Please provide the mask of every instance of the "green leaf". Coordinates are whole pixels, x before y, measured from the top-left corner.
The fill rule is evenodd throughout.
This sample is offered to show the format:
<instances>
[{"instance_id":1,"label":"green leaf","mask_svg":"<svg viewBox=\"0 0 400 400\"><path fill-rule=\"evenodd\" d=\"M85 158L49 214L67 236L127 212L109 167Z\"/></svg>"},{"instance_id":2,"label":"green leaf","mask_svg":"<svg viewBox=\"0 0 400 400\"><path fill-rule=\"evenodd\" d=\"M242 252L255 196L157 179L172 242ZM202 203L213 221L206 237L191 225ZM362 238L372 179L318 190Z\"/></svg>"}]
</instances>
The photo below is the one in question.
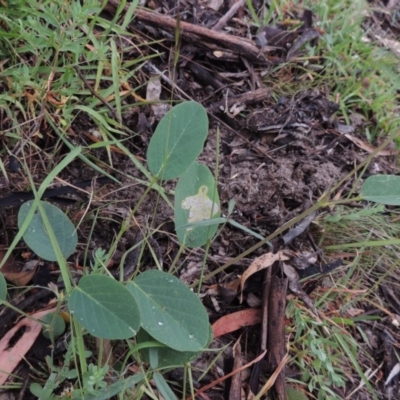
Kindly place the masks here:
<instances>
[{"instance_id":1,"label":"green leaf","mask_svg":"<svg viewBox=\"0 0 400 400\"><path fill-rule=\"evenodd\" d=\"M265 238L256 232L255 232L241 224L232 219L228 219L228 223L233 226L244 231L245 232L255 237L260 240L264 240ZM265 243L269 245L270 245L270 242Z\"/></svg>"},{"instance_id":2,"label":"green leaf","mask_svg":"<svg viewBox=\"0 0 400 400\"><path fill-rule=\"evenodd\" d=\"M199 226L187 227L187 224L197 223L204 220L215 219L219 220L220 212L220 203L214 178L209 169L204 165L194 162L190 167L179 179L175 193L175 203L174 207L176 231L179 241L189 247L200 247L207 243L207 241L213 237L218 227L217 223L210 226Z\"/></svg>"},{"instance_id":3,"label":"green leaf","mask_svg":"<svg viewBox=\"0 0 400 400\"><path fill-rule=\"evenodd\" d=\"M41 201L44 210L53 230L56 239L59 245L62 254L66 259L74 252L77 244L77 235L75 227L66 215L57 207L49 203ZM27 245L40 257L49 261L56 261L57 257L51 244L49 234L46 230L42 216L37 208L23 236ZM21 228L24 223L31 208L34 204L33 200L23 204L20 209L18 215L18 227Z\"/></svg>"},{"instance_id":4,"label":"green leaf","mask_svg":"<svg viewBox=\"0 0 400 400\"><path fill-rule=\"evenodd\" d=\"M6 300L7 294L7 286L6 281L3 274L1 272L0 274L0 303Z\"/></svg>"},{"instance_id":5,"label":"green leaf","mask_svg":"<svg viewBox=\"0 0 400 400\"><path fill-rule=\"evenodd\" d=\"M372 201L383 204L390 205L400 205L400 176L388 175L376 175L370 177L366 179L361 188L360 195L364 200Z\"/></svg>"},{"instance_id":6,"label":"green leaf","mask_svg":"<svg viewBox=\"0 0 400 400\"><path fill-rule=\"evenodd\" d=\"M142 316L142 327L156 340L178 351L199 351L207 345L209 337L209 325L207 312L198 297L179 280L174 276L158 270L148 270L137 277L134 281L127 284L127 289L132 293L136 300Z\"/></svg>"},{"instance_id":7,"label":"green leaf","mask_svg":"<svg viewBox=\"0 0 400 400\"><path fill-rule=\"evenodd\" d=\"M128 25L130 24L134 17L133 16L139 1L140 0L135 0L131 3L128 3L127 6L129 6L127 10L125 11L124 12L124 17L123 21L120 26L120 27L122 30L126 30Z\"/></svg>"},{"instance_id":8,"label":"green leaf","mask_svg":"<svg viewBox=\"0 0 400 400\"><path fill-rule=\"evenodd\" d=\"M32 383L30 386L30 392L35 396L38 398L40 398L46 400L50 398L51 393L45 395L45 392L42 386L37 383Z\"/></svg>"},{"instance_id":9,"label":"green leaf","mask_svg":"<svg viewBox=\"0 0 400 400\"><path fill-rule=\"evenodd\" d=\"M150 347L154 350L158 352L158 368L164 368L176 366L181 366L185 364L195 358L201 351L192 352L184 351L178 351L173 349L169 347ZM136 337L139 344L140 343L153 342L154 338L150 335L143 329L140 329ZM147 347L140 349L140 354L144 361L150 364L150 349Z\"/></svg>"},{"instance_id":10,"label":"green leaf","mask_svg":"<svg viewBox=\"0 0 400 400\"><path fill-rule=\"evenodd\" d=\"M134 387L135 385L144 380L144 374L140 373L135 375L121 381L116 382L106 387L107 388L98 389L96 395L88 394L85 395L85 400L107 400L118 394L123 392Z\"/></svg>"},{"instance_id":11,"label":"green leaf","mask_svg":"<svg viewBox=\"0 0 400 400\"><path fill-rule=\"evenodd\" d=\"M64 333L66 327L65 322L61 316L57 313L49 313L45 315L39 320L44 323L48 325L47 329L43 329L43 336L47 338L56 338L60 336Z\"/></svg>"},{"instance_id":12,"label":"green leaf","mask_svg":"<svg viewBox=\"0 0 400 400\"><path fill-rule=\"evenodd\" d=\"M140 327L140 313L134 298L124 285L107 276L101 275L91 275L81 278L78 286L74 288L68 300L68 306L75 319L90 333L94 336L105 339L126 339L134 336Z\"/></svg>"},{"instance_id":13,"label":"green leaf","mask_svg":"<svg viewBox=\"0 0 400 400\"><path fill-rule=\"evenodd\" d=\"M229 222L230 221L225 218L220 217L220 218L205 219L197 222L190 223L180 226L180 228L185 229L189 228L202 227L206 227L220 224Z\"/></svg>"},{"instance_id":14,"label":"green leaf","mask_svg":"<svg viewBox=\"0 0 400 400\"><path fill-rule=\"evenodd\" d=\"M163 399L168 400L176 400L177 398L166 381L162 375L156 372L153 373L153 378L156 385Z\"/></svg>"},{"instance_id":15,"label":"green leaf","mask_svg":"<svg viewBox=\"0 0 400 400\"><path fill-rule=\"evenodd\" d=\"M287 399L290 400L307 400L308 398L303 392L298 389L288 385L286 387L286 391Z\"/></svg>"},{"instance_id":16,"label":"green leaf","mask_svg":"<svg viewBox=\"0 0 400 400\"><path fill-rule=\"evenodd\" d=\"M151 172L158 177L165 180L176 178L186 171L189 166L196 160L203 148L208 132L208 119L206 111L203 106L198 103L192 101L180 104L172 108L162 119L159 123L153 136L150 141L147 153L148 166Z\"/></svg>"}]
</instances>

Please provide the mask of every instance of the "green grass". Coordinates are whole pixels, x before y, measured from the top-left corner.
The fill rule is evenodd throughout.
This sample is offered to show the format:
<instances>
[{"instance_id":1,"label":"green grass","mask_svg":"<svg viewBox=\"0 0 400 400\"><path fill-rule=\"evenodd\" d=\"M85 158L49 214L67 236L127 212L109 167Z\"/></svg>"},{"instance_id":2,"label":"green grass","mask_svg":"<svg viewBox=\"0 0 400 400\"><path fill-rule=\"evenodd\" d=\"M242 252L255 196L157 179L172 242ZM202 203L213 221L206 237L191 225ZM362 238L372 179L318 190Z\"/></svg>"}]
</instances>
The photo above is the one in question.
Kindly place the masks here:
<instances>
[{"instance_id":1,"label":"green grass","mask_svg":"<svg viewBox=\"0 0 400 400\"><path fill-rule=\"evenodd\" d=\"M330 95L331 99L339 103L342 116L346 123L350 123L349 115L354 112L360 113L366 120L365 134L370 141L378 136L384 136L400 127L399 110L399 95L400 83L398 78L399 68L399 61L391 51L378 46L368 37L368 33L362 28L362 24L369 11L365 1L361 0L353 1L330 1L318 2L310 0L297 5L297 9L310 8L315 14L315 27L323 31L317 47L307 47L307 54L285 65L278 66L272 74L266 74L265 83L272 88L277 98L297 91L306 87L315 88L325 88ZM272 17L272 24L276 24L283 20L282 11L286 8L293 9L291 2L280 2L279 8L272 2L276 10Z\"/></svg>"},{"instance_id":2,"label":"green grass","mask_svg":"<svg viewBox=\"0 0 400 400\"><path fill-rule=\"evenodd\" d=\"M25 169L29 172L28 160L34 155L40 160L25 188L33 187L32 180L44 181L39 190L39 195L64 166L76 156L82 164L113 178L115 172L121 173L129 181L141 187L144 193L132 214L146 198L147 190L152 187L171 205L165 190L156 184L136 157L125 145L126 139L138 135L120 123L125 113L133 108L148 105L142 97L147 81L141 72L146 61L160 56L151 49L159 43L150 41L144 42L127 28L135 6L126 15L121 9L110 22L100 15L102 5L96 0L78 2L29 0L1 2L0 13L0 107L3 117L3 131L0 135L0 155L4 156L13 149L17 156L26 160ZM304 390L318 394L318 398L336 400L342 399L331 387L343 388L349 375L356 376L355 381L365 383L364 391L372 398L378 397L365 375L366 366L375 365L368 353L368 346L356 337L368 337L357 322L371 322L347 315L350 308L361 309L364 304L374 305L379 303L376 293L380 283L392 275L396 266L399 231L392 217L373 212L356 220L342 219L332 223L320 217L321 246L328 252L361 251L349 264L331 277L331 290L316 292L313 298L319 310L329 318L319 321L295 299L290 301L287 308L290 360L302 373L301 385ZM276 25L288 19L295 19L297 13L307 7L315 13L315 26L323 32L317 47L307 46L306 54L271 69L263 78L264 85L271 87L273 97L290 96L306 88L325 89L330 99L340 104L339 116L349 125L354 112L364 117L363 132L368 140L389 135L400 129L399 81L399 60L388 50L367 39L368 33L362 27L369 10L365 1L271 1L271 9L251 10L252 16L249 25L258 26L268 23ZM55 384L55 373L60 384L73 369L77 374L77 388L95 392L105 384L106 372L101 364L102 347L91 343L92 358L98 362L97 366L87 362L83 334L76 325L63 367L55 366L50 358L35 375L50 388ZM154 370L143 367L134 343L121 344L120 357L127 351L135 357L143 374L138 380L141 384L133 391L120 387L121 398L158 397L149 380ZM113 146L121 150L141 173L140 178L125 174L113 161ZM82 117L98 134L99 142L93 144L78 128ZM94 220L112 218L108 213L106 202L86 217ZM121 379L128 363L124 361L112 373L115 380ZM54 139L53 152L44 152L40 148L50 136ZM191 370L187 367L185 384L188 393L193 393ZM69 282L66 262L60 256L59 263L64 279ZM11 252L23 235L20 231L11 246ZM347 215L353 211L336 207L334 211ZM382 246L369 247L372 240L382 240ZM61 149L66 146L71 150L66 158ZM6 175L4 165L0 159L0 170ZM109 257L116 246L116 240L111 246ZM74 150L78 145L82 146L82 152Z\"/></svg>"}]
</instances>

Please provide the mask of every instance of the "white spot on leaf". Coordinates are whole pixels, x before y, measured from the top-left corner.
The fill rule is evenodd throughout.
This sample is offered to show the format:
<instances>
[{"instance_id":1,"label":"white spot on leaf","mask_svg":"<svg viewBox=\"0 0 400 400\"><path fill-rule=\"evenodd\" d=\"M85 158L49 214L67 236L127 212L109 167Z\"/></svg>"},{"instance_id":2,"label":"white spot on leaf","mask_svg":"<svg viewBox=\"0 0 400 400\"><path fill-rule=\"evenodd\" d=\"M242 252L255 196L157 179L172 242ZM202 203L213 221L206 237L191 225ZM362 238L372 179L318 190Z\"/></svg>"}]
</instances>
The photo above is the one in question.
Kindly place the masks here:
<instances>
[{"instance_id":1,"label":"white spot on leaf","mask_svg":"<svg viewBox=\"0 0 400 400\"><path fill-rule=\"evenodd\" d=\"M207 196L208 190L208 186L203 185L199 189L198 193L196 195L185 198L182 202L182 208L185 210L189 210L189 214L188 223L193 223L212 218L219 210L219 206L214 202Z\"/></svg>"}]
</instances>

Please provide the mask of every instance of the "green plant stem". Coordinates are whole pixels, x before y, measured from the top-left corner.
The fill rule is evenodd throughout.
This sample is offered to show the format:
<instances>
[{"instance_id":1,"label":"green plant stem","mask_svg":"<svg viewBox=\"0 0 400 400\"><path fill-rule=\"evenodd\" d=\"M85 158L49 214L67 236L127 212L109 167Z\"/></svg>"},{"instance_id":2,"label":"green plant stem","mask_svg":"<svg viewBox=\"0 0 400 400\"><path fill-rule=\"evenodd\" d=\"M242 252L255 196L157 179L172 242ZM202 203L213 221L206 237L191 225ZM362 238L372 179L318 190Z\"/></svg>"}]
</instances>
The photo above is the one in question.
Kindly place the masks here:
<instances>
[{"instance_id":1,"label":"green plant stem","mask_svg":"<svg viewBox=\"0 0 400 400\"><path fill-rule=\"evenodd\" d=\"M194 388L193 380L192 371L190 367L190 364L186 364L185 368L186 372L186 376L189 376L189 381L191 396L192 399L195 399Z\"/></svg>"},{"instance_id":2,"label":"green plant stem","mask_svg":"<svg viewBox=\"0 0 400 400\"><path fill-rule=\"evenodd\" d=\"M339 200L329 201L324 204L321 204L321 207L327 207L346 204L352 203L363 200L364 199L360 196L358 196L348 199L343 199Z\"/></svg>"},{"instance_id":3,"label":"green plant stem","mask_svg":"<svg viewBox=\"0 0 400 400\"><path fill-rule=\"evenodd\" d=\"M175 267L175 266L180 258L181 255L186 248L185 247L185 243L181 243L177 253L174 259L171 264L170 269L169 267L168 273L172 273L174 271Z\"/></svg>"},{"instance_id":4,"label":"green plant stem","mask_svg":"<svg viewBox=\"0 0 400 400\"><path fill-rule=\"evenodd\" d=\"M96 339L99 341L98 344L99 351L97 357L98 357L97 364L98 368L102 368L103 366L102 362L103 354L104 340L101 338Z\"/></svg>"},{"instance_id":5,"label":"green plant stem","mask_svg":"<svg viewBox=\"0 0 400 400\"><path fill-rule=\"evenodd\" d=\"M76 342L76 347L78 351L78 354L79 362L81 370L81 374L88 371L87 370L87 365L85 353L85 348L83 338L83 330L79 323L74 319L73 320L73 327L75 332L75 336L73 335L72 335L71 339L75 338ZM81 386L83 386L82 383L81 381Z\"/></svg>"},{"instance_id":6,"label":"green plant stem","mask_svg":"<svg viewBox=\"0 0 400 400\"><path fill-rule=\"evenodd\" d=\"M387 239L385 240L367 241L344 244L326 246L325 249L328 250L334 250L348 248L372 247L387 246L396 245L400 245L400 239Z\"/></svg>"},{"instance_id":7,"label":"green plant stem","mask_svg":"<svg viewBox=\"0 0 400 400\"><path fill-rule=\"evenodd\" d=\"M153 186L157 180L157 177L152 177L152 179L150 183L141 197L130 214L133 216L135 215L138 209L143 202L147 195L153 187ZM122 237L125 232L129 229L129 225L125 224L123 224L113 244L110 248L108 256L108 259L110 259Z\"/></svg>"},{"instance_id":8,"label":"green plant stem","mask_svg":"<svg viewBox=\"0 0 400 400\"><path fill-rule=\"evenodd\" d=\"M184 373L183 379L182 396L182 400L185 400L186 398L186 392L187 388L186 390L187 382L187 369L185 364Z\"/></svg>"},{"instance_id":9,"label":"green plant stem","mask_svg":"<svg viewBox=\"0 0 400 400\"><path fill-rule=\"evenodd\" d=\"M36 192L35 195L37 201L37 205L41 214L43 221L45 227L48 233L50 241L56 255L58 263L63 280L65 288L67 294L70 294L72 290L71 279L70 272L67 264L65 258L64 258L60 249L59 244L55 235L51 224L49 220L42 204L39 198Z\"/></svg>"}]
</instances>

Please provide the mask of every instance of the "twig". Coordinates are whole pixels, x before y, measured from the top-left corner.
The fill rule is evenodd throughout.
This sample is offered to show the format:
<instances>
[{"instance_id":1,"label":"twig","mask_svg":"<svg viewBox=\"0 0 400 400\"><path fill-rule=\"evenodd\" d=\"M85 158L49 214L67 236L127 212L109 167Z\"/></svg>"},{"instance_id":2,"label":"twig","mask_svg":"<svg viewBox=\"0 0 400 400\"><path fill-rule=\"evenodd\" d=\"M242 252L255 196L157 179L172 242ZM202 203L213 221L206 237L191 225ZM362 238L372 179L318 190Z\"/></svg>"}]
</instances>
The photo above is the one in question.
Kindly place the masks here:
<instances>
[{"instance_id":1,"label":"twig","mask_svg":"<svg viewBox=\"0 0 400 400\"><path fill-rule=\"evenodd\" d=\"M268 350L267 357L268 366L267 368L268 372L273 373L281 363L285 356L285 318L286 296L288 281L288 279L284 279L274 276L271 281L271 289L269 302L268 337L267 346ZM286 400L285 379L285 370L282 369L275 380L274 389L277 399Z\"/></svg>"},{"instance_id":2,"label":"twig","mask_svg":"<svg viewBox=\"0 0 400 400\"><path fill-rule=\"evenodd\" d=\"M235 3L232 6L225 15L221 17L217 23L212 27L212 30L217 31L221 30L226 24L244 4L247 0L240 0Z\"/></svg>"},{"instance_id":3,"label":"twig","mask_svg":"<svg viewBox=\"0 0 400 400\"><path fill-rule=\"evenodd\" d=\"M261 333L260 346L260 350L263 351L267 350L268 334L268 327L269 313L268 315L269 300L271 285L271 281L272 277L271 273L273 268L267 268L264 274L263 294L262 305L262 314Z\"/></svg>"},{"instance_id":4,"label":"twig","mask_svg":"<svg viewBox=\"0 0 400 400\"><path fill-rule=\"evenodd\" d=\"M182 21L177 22L175 19L168 16L146 11L137 7L135 14L135 19L140 21L170 32L174 32L179 28L182 39L194 43L212 50L224 50L228 49L234 53L245 57L258 64L266 65L270 63L257 46L247 39L214 31L214 30ZM108 0L108 7L115 11L120 5L120 0ZM276 48L265 46L263 52L271 51ZM129 5L124 8L128 9Z\"/></svg>"},{"instance_id":5,"label":"twig","mask_svg":"<svg viewBox=\"0 0 400 400\"><path fill-rule=\"evenodd\" d=\"M261 88L256 90L247 92L237 96L231 96L227 98L229 99L224 99L211 105L207 110L211 113L218 113L226 109L226 106L230 107L235 104L241 104L258 103L271 98L271 90L268 88Z\"/></svg>"}]
</instances>

